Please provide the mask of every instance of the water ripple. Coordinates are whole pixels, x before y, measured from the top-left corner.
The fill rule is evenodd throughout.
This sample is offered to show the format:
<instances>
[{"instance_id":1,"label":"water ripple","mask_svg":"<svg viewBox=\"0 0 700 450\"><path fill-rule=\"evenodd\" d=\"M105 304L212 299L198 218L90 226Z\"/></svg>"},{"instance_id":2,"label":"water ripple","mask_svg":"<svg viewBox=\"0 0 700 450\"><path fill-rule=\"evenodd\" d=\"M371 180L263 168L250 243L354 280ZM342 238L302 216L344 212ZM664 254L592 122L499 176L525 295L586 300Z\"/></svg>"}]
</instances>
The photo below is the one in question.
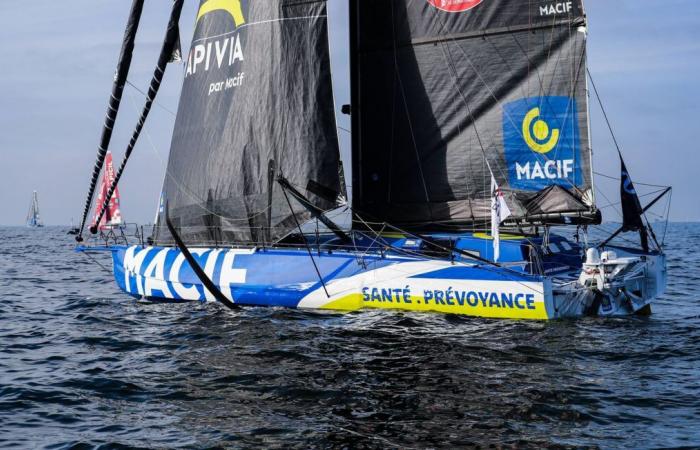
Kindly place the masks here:
<instances>
[{"instance_id":1,"label":"water ripple","mask_svg":"<svg viewBox=\"0 0 700 450\"><path fill-rule=\"evenodd\" d=\"M0 228L0 427L0 447L64 449L123 448L310 448L351 448L564 447L639 448L700 446L700 254L687 251L700 245L700 224L675 224L668 237L670 287L648 318L588 319L546 323L376 311L344 314L257 308L232 313L214 304L157 304L135 301L119 292L108 274L74 251L62 229L31 230Z\"/></svg>"}]
</instances>

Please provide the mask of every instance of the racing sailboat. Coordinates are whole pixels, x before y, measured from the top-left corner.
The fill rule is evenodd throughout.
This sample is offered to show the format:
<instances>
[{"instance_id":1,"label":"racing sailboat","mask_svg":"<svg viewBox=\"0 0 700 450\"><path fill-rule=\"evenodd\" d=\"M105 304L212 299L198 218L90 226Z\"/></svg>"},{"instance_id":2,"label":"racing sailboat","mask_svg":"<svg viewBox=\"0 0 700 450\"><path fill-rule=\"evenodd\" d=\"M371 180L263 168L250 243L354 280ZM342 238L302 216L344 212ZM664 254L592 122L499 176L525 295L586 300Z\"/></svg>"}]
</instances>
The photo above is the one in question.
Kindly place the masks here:
<instances>
[{"instance_id":1,"label":"racing sailboat","mask_svg":"<svg viewBox=\"0 0 700 450\"><path fill-rule=\"evenodd\" d=\"M39 208L38 197L37 191L33 191L32 198L30 203L30 207L25 222L27 227L34 228L43 227L43 223L41 219Z\"/></svg>"},{"instance_id":2,"label":"racing sailboat","mask_svg":"<svg viewBox=\"0 0 700 450\"><path fill-rule=\"evenodd\" d=\"M109 193L110 188L116 177L113 165L113 159L112 154L109 150L106 154L104 172L96 200L94 212L95 213L92 221L91 228L96 229L100 232L107 232L116 227L123 225L123 219L121 214L119 190L116 184L114 191L110 197L103 214L100 214L101 208L105 202Z\"/></svg>"},{"instance_id":3,"label":"racing sailboat","mask_svg":"<svg viewBox=\"0 0 700 450\"><path fill-rule=\"evenodd\" d=\"M330 61L326 1L201 0L189 53L154 236L131 245L111 245L116 284L127 293L140 298L222 302L227 307L260 306L342 310L373 308L439 312L498 318L547 319L587 315L621 315L648 312L651 301L666 288L665 256L650 227L621 157L621 200L626 215L619 233L638 232L641 245L623 248L606 241L596 244L588 240L588 227L601 223L593 182L586 60L587 23L581 0L571 2L492 0L350 0L351 104L341 108L352 120L352 184L346 196L337 132ZM103 165L126 77L142 2L134 1L84 217L89 209L96 179ZM147 116L176 40L182 0L176 2L144 111ZM552 231L561 225L584 238L571 240ZM349 226L338 224L338 211L346 211ZM141 116L135 138L146 119Z\"/></svg>"}]
</instances>

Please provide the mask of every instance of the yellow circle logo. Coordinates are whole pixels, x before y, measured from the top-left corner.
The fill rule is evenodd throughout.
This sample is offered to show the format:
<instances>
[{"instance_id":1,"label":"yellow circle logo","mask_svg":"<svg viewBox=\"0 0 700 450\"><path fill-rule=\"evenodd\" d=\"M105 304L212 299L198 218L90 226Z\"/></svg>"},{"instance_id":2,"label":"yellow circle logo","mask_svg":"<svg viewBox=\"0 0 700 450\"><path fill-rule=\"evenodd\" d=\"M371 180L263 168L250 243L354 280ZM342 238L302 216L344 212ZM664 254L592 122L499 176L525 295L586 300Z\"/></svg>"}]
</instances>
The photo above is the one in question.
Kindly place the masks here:
<instances>
[{"instance_id":1,"label":"yellow circle logo","mask_svg":"<svg viewBox=\"0 0 700 450\"><path fill-rule=\"evenodd\" d=\"M209 0L203 3L198 12L197 19L197 23L205 15L214 11L224 11L229 13L233 19L237 28L245 23L245 19L242 11L241 0Z\"/></svg>"},{"instance_id":2,"label":"yellow circle logo","mask_svg":"<svg viewBox=\"0 0 700 450\"><path fill-rule=\"evenodd\" d=\"M558 143L560 135L560 129L551 129L546 121L540 118L540 110L538 106L528 111L523 121L522 128L523 139L531 150L537 153L545 154L553 150Z\"/></svg>"}]
</instances>

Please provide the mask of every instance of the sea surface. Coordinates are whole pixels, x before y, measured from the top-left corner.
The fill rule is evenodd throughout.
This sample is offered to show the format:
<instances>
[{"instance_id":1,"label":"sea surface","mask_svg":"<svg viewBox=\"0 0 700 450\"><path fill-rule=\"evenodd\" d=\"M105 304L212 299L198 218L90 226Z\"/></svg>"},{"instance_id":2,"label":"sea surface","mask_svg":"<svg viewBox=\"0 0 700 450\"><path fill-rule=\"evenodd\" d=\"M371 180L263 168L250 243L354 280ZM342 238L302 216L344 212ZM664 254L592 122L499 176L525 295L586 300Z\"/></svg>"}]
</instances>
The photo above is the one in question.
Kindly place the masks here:
<instances>
[{"instance_id":1,"label":"sea surface","mask_svg":"<svg viewBox=\"0 0 700 450\"><path fill-rule=\"evenodd\" d=\"M156 304L138 301L122 294L100 264L111 267L107 255L96 262L76 252L65 228L0 228L0 448L457 448L474 446L639 448L700 447L700 224L673 224L668 232L669 282L667 293L655 303L653 316L613 319L592 318L551 322L510 321L378 311L343 314L255 308L233 313L215 304Z\"/></svg>"}]
</instances>

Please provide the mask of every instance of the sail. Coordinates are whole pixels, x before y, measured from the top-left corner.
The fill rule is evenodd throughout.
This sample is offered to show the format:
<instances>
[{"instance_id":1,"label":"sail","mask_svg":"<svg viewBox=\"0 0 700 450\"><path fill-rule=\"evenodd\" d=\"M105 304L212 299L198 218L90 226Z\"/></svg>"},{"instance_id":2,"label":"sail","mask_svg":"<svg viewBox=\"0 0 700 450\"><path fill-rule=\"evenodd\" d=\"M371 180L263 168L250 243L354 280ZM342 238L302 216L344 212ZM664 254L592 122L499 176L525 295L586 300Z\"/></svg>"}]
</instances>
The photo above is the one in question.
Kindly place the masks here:
<instances>
[{"instance_id":1,"label":"sail","mask_svg":"<svg viewBox=\"0 0 700 450\"><path fill-rule=\"evenodd\" d=\"M367 221L389 222L410 229L464 229L465 225L489 229L492 172L513 214L508 220L525 224L530 221L574 216L584 221L599 218L593 202L586 85L586 22L581 0L567 2L494 0L353 0L351 5L353 160L353 210ZM527 207L547 189L547 203L553 210L532 211Z\"/></svg>"},{"instance_id":2,"label":"sail","mask_svg":"<svg viewBox=\"0 0 700 450\"><path fill-rule=\"evenodd\" d=\"M254 0L200 1L193 41L186 62L185 77L171 147L163 196L173 223L186 244L207 242L244 243L262 243L274 241L295 229L295 221L277 178L282 177L305 195L314 206L323 210L333 207L340 192L339 151L334 113L325 1ZM169 244L173 242L166 229L160 226L155 235L156 242ZM305 219L308 215L299 203L293 203L296 219ZM162 213L158 223L164 224Z\"/></svg>"},{"instance_id":3,"label":"sail","mask_svg":"<svg viewBox=\"0 0 700 450\"><path fill-rule=\"evenodd\" d=\"M120 197L118 187L115 187L113 194L109 200L108 206L101 216L100 212L108 195L109 190L115 179L115 173L111 151L107 151L105 159L105 168L102 180L100 184L98 193L95 204L94 215L92 222L91 227L96 227L99 231L104 231L115 226L121 225L123 221L120 208Z\"/></svg>"},{"instance_id":4,"label":"sail","mask_svg":"<svg viewBox=\"0 0 700 450\"><path fill-rule=\"evenodd\" d=\"M638 195L621 154L620 153L621 173L621 182L620 189L621 205L623 216L623 222L622 226L624 231L637 231L644 228L642 207Z\"/></svg>"},{"instance_id":5,"label":"sail","mask_svg":"<svg viewBox=\"0 0 700 450\"><path fill-rule=\"evenodd\" d=\"M28 214L27 213L26 224L29 227L39 227L43 226L39 210L38 199L38 195L37 191L33 191L32 197Z\"/></svg>"},{"instance_id":6,"label":"sail","mask_svg":"<svg viewBox=\"0 0 700 450\"><path fill-rule=\"evenodd\" d=\"M620 190L621 206L623 218L622 231L638 231L640 235L640 243L642 248L645 252L649 252L649 245L647 233L647 229L644 223L644 211L642 207L637 193L621 153L618 150L621 166L621 181ZM653 237L653 228L651 231Z\"/></svg>"}]
</instances>

